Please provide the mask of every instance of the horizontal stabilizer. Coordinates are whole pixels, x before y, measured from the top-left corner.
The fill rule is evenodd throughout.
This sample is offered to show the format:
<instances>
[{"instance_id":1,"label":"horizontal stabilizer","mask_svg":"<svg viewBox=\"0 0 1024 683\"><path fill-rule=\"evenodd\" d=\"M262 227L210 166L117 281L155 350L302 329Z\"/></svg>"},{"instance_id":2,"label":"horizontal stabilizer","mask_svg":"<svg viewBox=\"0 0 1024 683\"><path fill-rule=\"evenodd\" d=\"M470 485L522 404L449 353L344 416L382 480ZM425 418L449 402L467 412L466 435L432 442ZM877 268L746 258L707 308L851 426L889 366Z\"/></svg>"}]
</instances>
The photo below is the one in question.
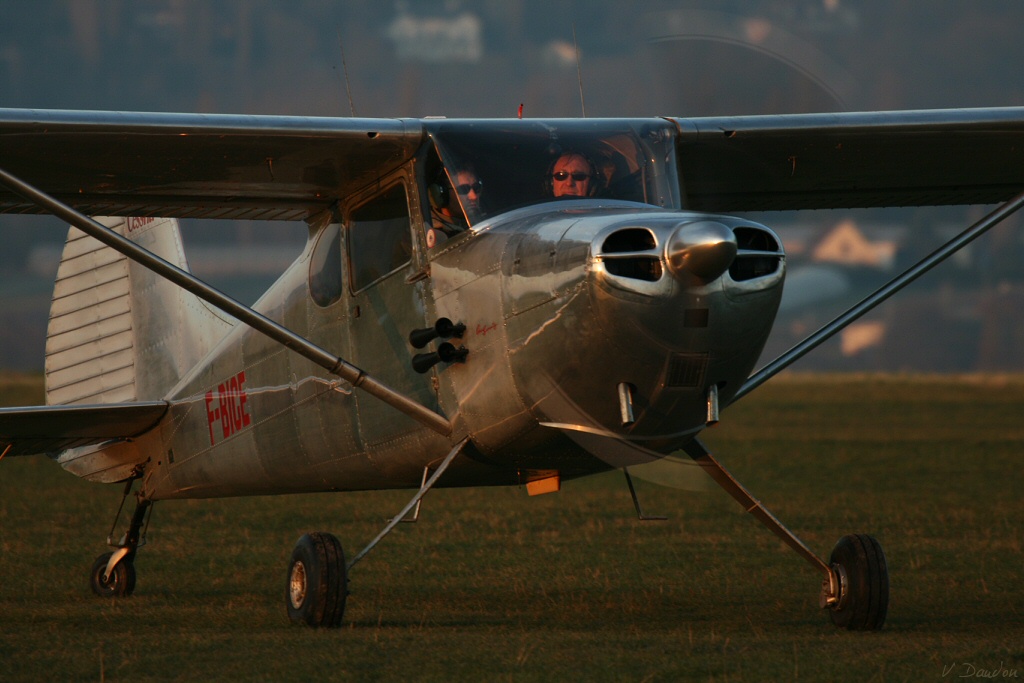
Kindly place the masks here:
<instances>
[{"instance_id":1,"label":"horizontal stabilizer","mask_svg":"<svg viewBox=\"0 0 1024 683\"><path fill-rule=\"evenodd\" d=\"M23 455L60 452L66 449L97 444L113 440L136 437L156 426L170 406L165 400L118 404L0 408L0 449L8 449L5 455Z\"/></svg>"}]
</instances>

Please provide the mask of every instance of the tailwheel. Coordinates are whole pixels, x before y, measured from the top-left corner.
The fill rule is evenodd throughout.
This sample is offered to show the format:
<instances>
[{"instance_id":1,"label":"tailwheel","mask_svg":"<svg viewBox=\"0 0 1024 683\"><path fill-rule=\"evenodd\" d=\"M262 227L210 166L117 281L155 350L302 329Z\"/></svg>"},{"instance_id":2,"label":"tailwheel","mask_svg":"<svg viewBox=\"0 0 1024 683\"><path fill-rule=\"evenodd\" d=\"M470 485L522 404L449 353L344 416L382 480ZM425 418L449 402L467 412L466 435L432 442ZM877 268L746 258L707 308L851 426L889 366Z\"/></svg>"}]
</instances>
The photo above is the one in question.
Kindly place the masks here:
<instances>
[{"instance_id":1,"label":"tailwheel","mask_svg":"<svg viewBox=\"0 0 1024 683\"><path fill-rule=\"evenodd\" d=\"M94 562L91 573L91 588L96 595L108 598L127 597L133 593L136 581L136 572L132 561L126 558L120 561L108 572L107 568L113 553L109 552L101 555Z\"/></svg>"},{"instance_id":2,"label":"tailwheel","mask_svg":"<svg viewBox=\"0 0 1024 683\"><path fill-rule=\"evenodd\" d=\"M112 552L106 552L95 559L90 576L90 584L93 591L97 596L108 598L127 597L133 593L136 585L136 572L133 564L138 548L145 544L145 537L143 526L152 510L152 501L146 498L140 493L136 493L137 501L135 509L131 517L128 530L119 540L115 542L114 530L118 524L125 501L131 491L133 483L141 476L141 470L136 470L126 483L121 503L108 537L108 545L116 549Z\"/></svg>"},{"instance_id":3,"label":"tailwheel","mask_svg":"<svg viewBox=\"0 0 1024 683\"><path fill-rule=\"evenodd\" d=\"M881 630L886 618L889 595L889 582L886 559L878 541L869 535L857 534L844 536L835 546L830 557L830 565L839 582L839 599L829 608L832 622L838 627L853 630Z\"/></svg>"},{"instance_id":4,"label":"tailwheel","mask_svg":"<svg viewBox=\"0 0 1024 683\"><path fill-rule=\"evenodd\" d=\"M294 547L289 566L286 593L287 610L290 620L295 623L301 623L314 627L337 627L341 624L347 596L347 570L343 550L339 541L330 533L314 532L302 536Z\"/></svg>"}]
</instances>

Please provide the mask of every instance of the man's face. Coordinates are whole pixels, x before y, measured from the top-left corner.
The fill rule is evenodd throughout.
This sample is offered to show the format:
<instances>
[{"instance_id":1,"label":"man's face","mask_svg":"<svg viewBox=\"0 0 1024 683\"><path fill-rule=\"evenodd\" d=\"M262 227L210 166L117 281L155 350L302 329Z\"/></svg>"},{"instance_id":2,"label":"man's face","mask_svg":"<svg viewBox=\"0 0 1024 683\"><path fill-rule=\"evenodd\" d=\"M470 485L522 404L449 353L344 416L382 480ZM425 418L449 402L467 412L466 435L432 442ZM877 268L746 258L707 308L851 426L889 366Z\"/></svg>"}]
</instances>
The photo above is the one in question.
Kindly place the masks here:
<instances>
[{"instance_id":1,"label":"man's face","mask_svg":"<svg viewBox=\"0 0 1024 683\"><path fill-rule=\"evenodd\" d=\"M478 212L480 208L480 198L482 191L482 185L474 173L467 171L459 171L456 175L456 180L455 189L458 194L464 210L468 213Z\"/></svg>"},{"instance_id":2,"label":"man's face","mask_svg":"<svg viewBox=\"0 0 1024 683\"><path fill-rule=\"evenodd\" d=\"M559 159L554 165L552 173L552 188L554 197L569 196L588 196L591 179L591 173L590 164L581 155L569 155Z\"/></svg>"}]
</instances>

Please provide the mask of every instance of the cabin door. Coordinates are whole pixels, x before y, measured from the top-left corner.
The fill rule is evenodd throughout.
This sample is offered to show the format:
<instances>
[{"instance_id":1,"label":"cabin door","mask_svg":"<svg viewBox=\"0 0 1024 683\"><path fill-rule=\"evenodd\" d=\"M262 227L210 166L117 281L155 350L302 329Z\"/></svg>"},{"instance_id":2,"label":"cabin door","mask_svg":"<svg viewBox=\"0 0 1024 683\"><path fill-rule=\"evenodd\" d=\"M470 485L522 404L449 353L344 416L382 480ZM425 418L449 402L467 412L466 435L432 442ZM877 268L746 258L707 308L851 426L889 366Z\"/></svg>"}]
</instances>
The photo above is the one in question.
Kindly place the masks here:
<instances>
[{"instance_id":1,"label":"cabin door","mask_svg":"<svg viewBox=\"0 0 1024 683\"><path fill-rule=\"evenodd\" d=\"M434 410L439 410L431 372L420 374L412 370L411 359L416 352L409 343L409 333L414 329L431 326L426 319L425 292L426 280L412 276L419 271L414 245L419 242L411 216L407 187L399 179L359 201L346 215L347 251L349 263L352 363L391 388ZM358 410L359 428L364 447L395 439L421 428L420 424L402 413L357 389L355 393Z\"/></svg>"}]
</instances>

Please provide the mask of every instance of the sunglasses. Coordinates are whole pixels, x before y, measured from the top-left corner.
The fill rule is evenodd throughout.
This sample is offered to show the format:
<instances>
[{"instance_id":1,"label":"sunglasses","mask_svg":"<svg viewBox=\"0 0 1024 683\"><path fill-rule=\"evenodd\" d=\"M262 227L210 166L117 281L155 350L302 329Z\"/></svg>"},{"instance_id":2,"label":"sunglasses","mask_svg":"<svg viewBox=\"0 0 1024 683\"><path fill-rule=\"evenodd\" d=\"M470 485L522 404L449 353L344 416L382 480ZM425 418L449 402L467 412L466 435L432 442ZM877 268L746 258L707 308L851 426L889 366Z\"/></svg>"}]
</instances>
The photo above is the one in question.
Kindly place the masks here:
<instances>
[{"instance_id":1,"label":"sunglasses","mask_svg":"<svg viewBox=\"0 0 1024 683\"><path fill-rule=\"evenodd\" d=\"M590 179L591 175L585 172L575 172L559 171L552 174L553 179L557 181L564 181L571 177L574 181L579 182Z\"/></svg>"},{"instance_id":2,"label":"sunglasses","mask_svg":"<svg viewBox=\"0 0 1024 683\"><path fill-rule=\"evenodd\" d=\"M456 190L459 195L468 195L470 191L476 192L478 195L482 189L482 181L479 180L471 184L460 184L456 186Z\"/></svg>"}]
</instances>

